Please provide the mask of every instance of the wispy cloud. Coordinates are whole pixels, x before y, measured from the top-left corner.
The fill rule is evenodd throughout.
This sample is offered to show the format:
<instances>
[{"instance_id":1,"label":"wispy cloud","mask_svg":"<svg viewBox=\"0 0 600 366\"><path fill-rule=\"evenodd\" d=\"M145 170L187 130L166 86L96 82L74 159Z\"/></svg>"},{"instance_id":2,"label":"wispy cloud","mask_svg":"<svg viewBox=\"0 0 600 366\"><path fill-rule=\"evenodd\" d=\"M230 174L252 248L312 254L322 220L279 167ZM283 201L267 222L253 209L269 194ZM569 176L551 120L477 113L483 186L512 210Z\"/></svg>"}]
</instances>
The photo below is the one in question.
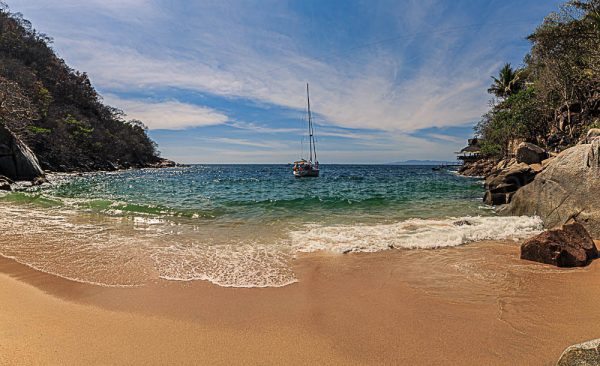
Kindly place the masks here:
<instances>
[{"instance_id":1,"label":"wispy cloud","mask_svg":"<svg viewBox=\"0 0 600 366\"><path fill-rule=\"evenodd\" d=\"M154 88L172 87L210 93L228 97L241 97L297 109L304 108L305 98L302 88L306 80L312 82L315 109L329 123L343 127L409 131L434 126L449 126L477 118L486 107L484 89L489 77L485 65L490 63L489 57L494 51L492 46L475 49L464 47L460 58L445 59L449 49L456 46L457 40L442 34L436 35L437 47L430 50L416 70L409 70L406 64L408 55L383 48L362 50L348 54L355 62L333 58L329 59L315 55L310 57L298 51L305 47L287 36L255 26L245 18L258 12L244 13L245 7L240 4L212 6L203 4L191 9L208 13L227 10L228 17L215 17L187 25L187 35L181 35L185 42L189 36L195 40L182 51L162 44L159 38L154 48L135 46L113 39L79 38L74 31L66 38L60 40L61 47L78 68L88 71L95 81L102 89L127 91ZM427 7L409 3L410 14L426 11ZM143 34L154 22L148 21L152 24L140 25L138 31Z\"/></svg>"},{"instance_id":2,"label":"wispy cloud","mask_svg":"<svg viewBox=\"0 0 600 366\"><path fill-rule=\"evenodd\" d=\"M182 103L177 101L166 101L160 102L129 99L123 99L109 94L104 97L105 102L114 107L124 110L128 118L133 119L137 119L143 121L149 129L166 129L177 130L192 127L207 126L225 123L228 119L227 116L210 108L189 104Z\"/></svg>"},{"instance_id":3,"label":"wispy cloud","mask_svg":"<svg viewBox=\"0 0 600 366\"><path fill-rule=\"evenodd\" d=\"M222 137L220 138L216 137L211 138L204 138L205 141L215 142L221 144L229 144L247 146L265 148L281 147L283 145L280 143L270 143L253 141L245 139L234 138Z\"/></svg>"},{"instance_id":4,"label":"wispy cloud","mask_svg":"<svg viewBox=\"0 0 600 366\"><path fill-rule=\"evenodd\" d=\"M465 136L438 134L422 135L420 131L463 125L477 120L487 107L486 89L500 62L520 60L527 45L523 38L535 23L523 21L543 16L558 0L521 3L517 0L497 2L418 0L363 2L287 2L275 0L168 2L153 0L106 0L43 2L35 0L12 0L10 6L30 17L37 28L55 37L55 47L70 66L86 72L101 92L110 94L106 101L124 110L132 118L142 119L151 129L178 129L220 125L222 135L209 137L231 148L231 153L211 145L213 155L224 161L240 153L235 148L257 147L255 155L244 149L244 159L286 159L292 153L276 144L264 143L264 134L293 135L304 132L295 125L288 127L276 118L290 120L286 112L295 113L306 108L305 83L310 81L312 102L318 125L318 137L328 141L324 147L332 160L356 157L381 161L408 158L440 158L451 153ZM179 154L208 153L197 149L183 149L174 142L169 148L175 158ZM253 103L262 110L262 115L248 112L245 103ZM179 101L170 94L174 89L188 95ZM515 16L513 10L517 5L523 14Z\"/></svg>"},{"instance_id":5,"label":"wispy cloud","mask_svg":"<svg viewBox=\"0 0 600 366\"><path fill-rule=\"evenodd\" d=\"M247 130L259 133L292 133L299 134L304 132L304 130L299 128L286 128L270 127L250 122L233 121L227 125L229 125L237 129Z\"/></svg>"},{"instance_id":6,"label":"wispy cloud","mask_svg":"<svg viewBox=\"0 0 600 366\"><path fill-rule=\"evenodd\" d=\"M462 140L454 136L452 136L436 133L431 133L426 136L428 136L434 139L450 142L458 144L463 143L464 143L464 140Z\"/></svg>"},{"instance_id":7,"label":"wispy cloud","mask_svg":"<svg viewBox=\"0 0 600 366\"><path fill-rule=\"evenodd\" d=\"M372 62L363 73L348 76L332 66L311 60L309 67L297 66L300 70L294 69L294 60L269 61L258 55L227 60L232 64L225 70L199 61L188 61L162 56L147 55L128 47L116 47L110 44L96 41L67 41L67 47L79 50L76 63L82 69L87 70L102 88L123 91L170 87L211 93L228 97L244 97L296 109L304 109L305 99L303 90L305 80L312 80L313 107L328 123L343 127L411 131L433 126L448 126L466 122L478 117L485 108L485 97L480 93L485 84L480 80L472 81L473 73L464 71L463 75L446 76L432 70L424 70L411 80L398 85L393 81L394 65L385 56ZM290 68L281 68L282 63Z\"/></svg>"}]
</instances>

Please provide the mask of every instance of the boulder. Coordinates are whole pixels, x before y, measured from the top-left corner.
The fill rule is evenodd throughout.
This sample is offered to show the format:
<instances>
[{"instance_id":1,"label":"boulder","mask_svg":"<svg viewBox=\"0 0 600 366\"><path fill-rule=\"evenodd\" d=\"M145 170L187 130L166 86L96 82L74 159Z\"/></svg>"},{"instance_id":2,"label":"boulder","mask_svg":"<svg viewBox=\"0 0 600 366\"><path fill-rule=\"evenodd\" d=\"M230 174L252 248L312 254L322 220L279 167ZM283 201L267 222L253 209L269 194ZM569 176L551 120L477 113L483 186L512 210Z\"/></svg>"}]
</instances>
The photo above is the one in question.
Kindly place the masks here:
<instances>
[{"instance_id":1,"label":"boulder","mask_svg":"<svg viewBox=\"0 0 600 366\"><path fill-rule=\"evenodd\" d=\"M600 339L596 339L568 347L562 354L556 366L595 366L600 365Z\"/></svg>"},{"instance_id":2,"label":"boulder","mask_svg":"<svg viewBox=\"0 0 600 366\"><path fill-rule=\"evenodd\" d=\"M16 181L23 180L33 180L39 177L43 177L44 174L34 153L4 125L0 122L0 174L4 175L9 178Z\"/></svg>"},{"instance_id":3,"label":"boulder","mask_svg":"<svg viewBox=\"0 0 600 366\"><path fill-rule=\"evenodd\" d=\"M541 164L531 164L530 166L531 168L536 174L540 172L544 169L544 166Z\"/></svg>"},{"instance_id":4,"label":"boulder","mask_svg":"<svg viewBox=\"0 0 600 366\"><path fill-rule=\"evenodd\" d=\"M465 162L458 171L458 173L464 176L476 177L480 177L485 176L494 169L496 163L494 160L486 159L480 159L480 160L469 162Z\"/></svg>"},{"instance_id":5,"label":"boulder","mask_svg":"<svg viewBox=\"0 0 600 366\"><path fill-rule=\"evenodd\" d=\"M164 168L175 167L179 165L173 161L163 158L162 158L157 161L158 162L148 164L145 166L152 168Z\"/></svg>"},{"instance_id":6,"label":"boulder","mask_svg":"<svg viewBox=\"0 0 600 366\"><path fill-rule=\"evenodd\" d=\"M600 182L600 140L596 140L591 144L577 145L565 150L547 164L546 168L536 176L533 182L518 190L512 198L510 204L500 210L501 213L509 215L536 215L541 217L546 227L551 228L564 224L572 220L582 224L594 238L600 238L600 196L599 192Z\"/></svg>"},{"instance_id":7,"label":"boulder","mask_svg":"<svg viewBox=\"0 0 600 366\"><path fill-rule=\"evenodd\" d=\"M484 197L484 203L492 205L500 205L509 203L514 193L519 189L532 181L537 173L529 165L522 163L519 164L510 165L505 169L497 172L487 177L485 183L486 193Z\"/></svg>"},{"instance_id":8,"label":"boulder","mask_svg":"<svg viewBox=\"0 0 600 366\"><path fill-rule=\"evenodd\" d=\"M512 139L508 141L507 151L510 157L511 156L516 156L517 148L518 150L519 145L526 141L525 140L521 138L515 138L517 139Z\"/></svg>"},{"instance_id":9,"label":"boulder","mask_svg":"<svg viewBox=\"0 0 600 366\"><path fill-rule=\"evenodd\" d=\"M45 176L41 176L39 177L38 177L33 180L32 181L32 185L35 186L42 185L48 183L50 183L49 182Z\"/></svg>"},{"instance_id":10,"label":"boulder","mask_svg":"<svg viewBox=\"0 0 600 366\"><path fill-rule=\"evenodd\" d=\"M513 159L504 159L499 162L498 163L495 167L495 169L496 173L502 170L504 170L518 164L515 158L511 158Z\"/></svg>"},{"instance_id":11,"label":"boulder","mask_svg":"<svg viewBox=\"0 0 600 366\"><path fill-rule=\"evenodd\" d=\"M11 185L14 182L8 178L4 176L0 175L0 190L5 191L10 191L12 190Z\"/></svg>"},{"instance_id":12,"label":"boulder","mask_svg":"<svg viewBox=\"0 0 600 366\"><path fill-rule=\"evenodd\" d=\"M592 260L598 257L598 251L592 238L587 231L581 224L575 223L571 223L562 226L562 228L549 230L525 241L521 246L521 259L554 265L558 267L580 267L588 265Z\"/></svg>"},{"instance_id":13,"label":"boulder","mask_svg":"<svg viewBox=\"0 0 600 366\"><path fill-rule=\"evenodd\" d=\"M589 130L586 136L585 143L589 143L588 144L593 142L593 140L600 139L600 129L598 128L594 128Z\"/></svg>"},{"instance_id":14,"label":"boulder","mask_svg":"<svg viewBox=\"0 0 600 366\"><path fill-rule=\"evenodd\" d=\"M545 169L549 164L555 157L556 156L550 156L550 157L544 160L543 160L541 164L543 169Z\"/></svg>"},{"instance_id":15,"label":"boulder","mask_svg":"<svg viewBox=\"0 0 600 366\"><path fill-rule=\"evenodd\" d=\"M531 143L524 142L519 144L515 152L516 159L518 163L533 164L539 164L549 156L546 151L540 147L536 145Z\"/></svg>"}]
</instances>

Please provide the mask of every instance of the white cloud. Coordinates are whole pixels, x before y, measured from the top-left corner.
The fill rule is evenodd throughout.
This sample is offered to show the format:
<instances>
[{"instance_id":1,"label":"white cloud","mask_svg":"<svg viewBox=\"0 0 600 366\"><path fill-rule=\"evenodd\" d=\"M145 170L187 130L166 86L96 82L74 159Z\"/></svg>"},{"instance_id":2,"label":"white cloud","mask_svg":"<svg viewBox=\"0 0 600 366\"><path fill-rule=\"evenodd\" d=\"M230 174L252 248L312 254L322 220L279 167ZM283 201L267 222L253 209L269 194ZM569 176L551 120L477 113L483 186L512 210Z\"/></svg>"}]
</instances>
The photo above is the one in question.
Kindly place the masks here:
<instances>
[{"instance_id":1,"label":"white cloud","mask_svg":"<svg viewBox=\"0 0 600 366\"><path fill-rule=\"evenodd\" d=\"M390 56L383 55L364 70L350 75L337 70L335 66L312 60L307 60L301 70L294 70L292 60L267 60L258 55L229 59L230 66L226 68L214 66L199 60L184 60L163 56L150 56L128 47L117 47L110 44L96 41L67 41L62 44L74 58L75 67L88 71L95 83L105 89L127 91L171 87L211 93L227 97L243 97L286 107L300 109L305 108L304 80L312 81L311 91L314 110L329 123L343 127L385 130L411 131L434 126L447 126L462 124L479 116L486 109L485 98L481 92L486 86L470 71L450 78L432 69L426 68L410 80L398 85L393 80L394 66ZM290 68L281 68L281 64L289 64Z\"/></svg>"},{"instance_id":2,"label":"white cloud","mask_svg":"<svg viewBox=\"0 0 600 366\"><path fill-rule=\"evenodd\" d=\"M432 138L444 141L460 144L460 143L464 143L464 140L460 139L456 137L447 135L434 133L431 133L427 135Z\"/></svg>"},{"instance_id":3,"label":"white cloud","mask_svg":"<svg viewBox=\"0 0 600 366\"><path fill-rule=\"evenodd\" d=\"M56 45L71 65L89 73L93 82L103 90L130 91L165 88L177 88L231 97L247 98L259 102L297 109L305 108L304 82L310 81L314 110L324 119L324 123L345 127L407 132L429 127L453 126L477 119L487 107L485 91L488 81L490 64L497 64L490 57L498 52L493 44L464 45L460 44L459 32L448 34L442 31L452 20L439 24L427 39L430 44L424 46L424 53L416 63L409 49L398 50L386 43L373 47L362 47L341 57L335 54L320 56L302 51L311 46L260 24L266 15L246 4L207 2L192 5L190 12L203 18L198 22L179 14L186 23L173 25L178 20L167 9L160 20L151 18L140 24L132 25L126 38L121 29L94 35L95 29L73 29L66 25L58 26ZM410 0L402 5L402 17L397 20L409 34L404 42L411 41L431 10L440 7L429 1L425 3ZM149 11L158 7L149 0L131 0L122 5L111 0L102 6L117 12L120 5L131 11L137 7ZM271 11L293 25L297 20L280 3ZM460 57L447 58L457 43L463 46ZM177 29L179 33L168 35L155 32L162 27Z\"/></svg>"},{"instance_id":4,"label":"white cloud","mask_svg":"<svg viewBox=\"0 0 600 366\"><path fill-rule=\"evenodd\" d=\"M296 128L275 128L257 124L255 123L248 122L232 121L234 122L228 123L228 125L238 129L246 130L261 133L290 133L299 134L304 132L304 129Z\"/></svg>"},{"instance_id":5,"label":"white cloud","mask_svg":"<svg viewBox=\"0 0 600 366\"><path fill-rule=\"evenodd\" d=\"M220 143L247 146L265 148L269 148L280 147L283 145L279 143L270 143L254 141L249 140L245 139L234 138L220 137L213 137L211 138L206 138L207 141Z\"/></svg>"},{"instance_id":6,"label":"white cloud","mask_svg":"<svg viewBox=\"0 0 600 366\"><path fill-rule=\"evenodd\" d=\"M338 39L317 33L323 28L311 28L314 20L300 18L288 9L286 2L250 2L208 1L171 4L167 6L151 0L94 0L83 2L73 0L45 3L29 0L15 0L13 8L23 9L26 17L36 13L39 19L31 19L37 28L55 37L55 47L71 67L88 72L94 85L104 92L153 95L160 97L162 90L171 88L232 98L244 98L268 108L272 105L300 110L305 108L305 82L311 82L311 100L319 126L318 137L337 137L353 139L340 147L352 147L345 151L329 150L332 162L359 155L367 161L384 161L395 155L396 160L415 158L439 158L455 150L457 141L449 136L432 134L430 139L420 139L409 136L414 131L426 128L461 125L477 119L487 108L486 87L500 60L505 60L507 43L494 41L508 32L524 33L501 24L495 29L469 26L467 15L455 5L453 14L445 12L451 3L433 0L414 0L368 3L366 8L377 8L379 13L368 13L377 20L385 20L397 27L377 28L370 41L355 44L335 43ZM121 100L110 95L107 102L125 110L131 118L141 119L152 128L178 129L224 123L250 133L302 133L298 128L273 127L262 122L232 121L222 112L205 107L170 101ZM244 151L244 159L270 161L267 157L292 158L288 150L254 141L229 138L220 143L260 148L254 153ZM223 159L241 159L239 152L214 149ZM173 150L173 157L178 157L180 146L163 148ZM91 14L78 21L77 14ZM193 154L190 149L181 149L186 154ZM89 8L97 8L100 16Z\"/></svg>"},{"instance_id":7,"label":"white cloud","mask_svg":"<svg viewBox=\"0 0 600 366\"><path fill-rule=\"evenodd\" d=\"M121 21L137 23L140 24L145 18L146 22L151 17L153 18L159 16L161 12L155 5L154 0L87 0L83 1L79 0L40 1L16 0L12 0L8 2L12 11L19 11L25 14L39 12L46 14L59 14L66 17L77 15L84 17L88 21L92 20L99 15L107 16ZM68 23L72 25L80 19L79 17L73 18L71 17Z\"/></svg>"},{"instance_id":8,"label":"white cloud","mask_svg":"<svg viewBox=\"0 0 600 366\"><path fill-rule=\"evenodd\" d=\"M143 121L149 129L153 130L158 129L167 129L174 130L202 126L221 124L229 121L227 116L213 109L174 101L159 102L127 99L122 99L112 95L106 95L104 101L108 104L123 110L129 119L137 119Z\"/></svg>"}]
</instances>

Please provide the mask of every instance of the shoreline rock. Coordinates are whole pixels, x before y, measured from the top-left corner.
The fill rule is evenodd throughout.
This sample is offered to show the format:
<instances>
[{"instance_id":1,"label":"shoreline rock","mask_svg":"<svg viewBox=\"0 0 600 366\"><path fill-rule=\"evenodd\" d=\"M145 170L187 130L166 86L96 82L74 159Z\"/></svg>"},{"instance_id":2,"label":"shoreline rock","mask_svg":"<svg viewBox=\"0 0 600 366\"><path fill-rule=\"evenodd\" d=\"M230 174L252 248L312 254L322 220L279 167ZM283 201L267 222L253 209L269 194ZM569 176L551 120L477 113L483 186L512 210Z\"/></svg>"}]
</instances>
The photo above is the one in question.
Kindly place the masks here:
<instances>
[{"instance_id":1,"label":"shoreline rock","mask_svg":"<svg viewBox=\"0 0 600 366\"><path fill-rule=\"evenodd\" d=\"M600 139L600 129L598 128L592 128L594 129L590 129L586 135L585 142L585 143L590 144L595 140L598 139Z\"/></svg>"},{"instance_id":2,"label":"shoreline rock","mask_svg":"<svg viewBox=\"0 0 600 366\"><path fill-rule=\"evenodd\" d=\"M12 189L11 184L15 183L10 179L4 176L0 175L0 191L11 191Z\"/></svg>"},{"instance_id":3,"label":"shoreline rock","mask_svg":"<svg viewBox=\"0 0 600 366\"><path fill-rule=\"evenodd\" d=\"M48 182L45 176L46 173L77 173L107 171L115 171L131 169L158 168L157 169L183 166L168 159L162 158L158 158L151 162L143 162L133 163L117 161L116 162L104 161L92 161L80 162L78 166L58 166L60 167L49 166L47 162L40 163L32 150L13 133L8 127L0 123L0 190L12 190L11 185L16 181L24 181L31 182L32 185L39 185ZM41 165L46 166L46 170L42 170Z\"/></svg>"},{"instance_id":4,"label":"shoreline rock","mask_svg":"<svg viewBox=\"0 0 600 366\"><path fill-rule=\"evenodd\" d=\"M557 364L557 366L591 366L600 365L600 339L595 339L589 341L573 345L565 349L561 355Z\"/></svg>"},{"instance_id":5,"label":"shoreline rock","mask_svg":"<svg viewBox=\"0 0 600 366\"><path fill-rule=\"evenodd\" d=\"M561 226L561 228L549 230L525 241L521 246L521 259L533 261L553 265L559 267L581 267L586 266L594 259L598 258L598 250L592 238L584 227L578 223L572 223Z\"/></svg>"},{"instance_id":6,"label":"shoreline rock","mask_svg":"<svg viewBox=\"0 0 600 366\"><path fill-rule=\"evenodd\" d=\"M466 176L470 176L485 177L485 184L486 192L483 199L485 204L498 206L510 203L515 193L521 188L532 182L537 174L541 173L548 165L552 160L547 151L534 144L525 142L520 142L513 150L513 158L498 161L491 159L484 159L466 164L459 170L459 174Z\"/></svg>"},{"instance_id":7,"label":"shoreline rock","mask_svg":"<svg viewBox=\"0 0 600 366\"><path fill-rule=\"evenodd\" d=\"M161 158L158 162L150 164L148 164L147 168L166 168L183 166L171 160L163 158Z\"/></svg>"},{"instance_id":8,"label":"shoreline rock","mask_svg":"<svg viewBox=\"0 0 600 366\"><path fill-rule=\"evenodd\" d=\"M492 173L498 161L491 159L482 159L477 161L466 163L458 170L458 174L465 176L472 177L483 177L487 176Z\"/></svg>"},{"instance_id":9,"label":"shoreline rock","mask_svg":"<svg viewBox=\"0 0 600 366\"><path fill-rule=\"evenodd\" d=\"M32 181L44 177L44 173L40 166L37 158L30 148L11 132L4 124L0 123L0 173L13 181Z\"/></svg>"},{"instance_id":10,"label":"shoreline rock","mask_svg":"<svg viewBox=\"0 0 600 366\"><path fill-rule=\"evenodd\" d=\"M515 157L518 163L524 163L529 165L534 164L539 164L548 157L548 153L542 148L534 144L526 142L521 142L517 147L515 151Z\"/></svg>"},{"instance_id":11,"label":"shoreline rock","mask_svg":"<svg viewBox=\"0 0 600 366\"><path fill-rule=\"evenodd\" d=\"M538 174L531 183L518 190L512 197L511 202L500 210L501 214L518 216L525 215L531 216L536 215L541 217L546 227L551 228L573 221L582 224L594 238L600 238L600 195L598 191L600 184L600 139L596 139L590 144L580 144L565 150L546 164L545 169Z\"/></svg>"},{"instance_id":12,"label":"shoreline rock","mask_svg":"<svg viewBox=\"0 0 600 366\"><path fill-rule=\"evenodd\" d=\"M519 163L511 162L487 177L485 183L486 192L484 198L484 203L492 205L501 205L509 203L512 197L518 189L532 182L537 173L532 167L524 163Z\"/></svg>"}]
</instances>

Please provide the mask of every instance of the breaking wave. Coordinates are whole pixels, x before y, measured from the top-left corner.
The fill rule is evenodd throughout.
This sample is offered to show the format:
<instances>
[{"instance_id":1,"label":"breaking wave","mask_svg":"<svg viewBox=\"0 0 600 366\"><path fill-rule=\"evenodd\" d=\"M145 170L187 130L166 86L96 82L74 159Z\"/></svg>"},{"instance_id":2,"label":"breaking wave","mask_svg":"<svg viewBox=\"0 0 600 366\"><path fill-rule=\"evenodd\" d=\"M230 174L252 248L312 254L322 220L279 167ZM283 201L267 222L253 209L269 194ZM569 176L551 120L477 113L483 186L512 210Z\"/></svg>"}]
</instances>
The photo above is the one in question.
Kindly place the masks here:
<instances>
[{"instance_id":1,"label":"breaking wave","mask_svg":"<svg viewBox=\"0 0 600 366\"><path fill-rule=\"evenodd\" d=\"M372 225L309 226L304 230L291 231L292 246L297 250L301 252L327 251L345 253L350 252L374 252L389 249L431 249L456 246L476 241L487 240L519 239L539 233L542 229L543 223L539 217L471 217L444 219L411 219L397 223Z\"/></svg>"}]
</instances>

